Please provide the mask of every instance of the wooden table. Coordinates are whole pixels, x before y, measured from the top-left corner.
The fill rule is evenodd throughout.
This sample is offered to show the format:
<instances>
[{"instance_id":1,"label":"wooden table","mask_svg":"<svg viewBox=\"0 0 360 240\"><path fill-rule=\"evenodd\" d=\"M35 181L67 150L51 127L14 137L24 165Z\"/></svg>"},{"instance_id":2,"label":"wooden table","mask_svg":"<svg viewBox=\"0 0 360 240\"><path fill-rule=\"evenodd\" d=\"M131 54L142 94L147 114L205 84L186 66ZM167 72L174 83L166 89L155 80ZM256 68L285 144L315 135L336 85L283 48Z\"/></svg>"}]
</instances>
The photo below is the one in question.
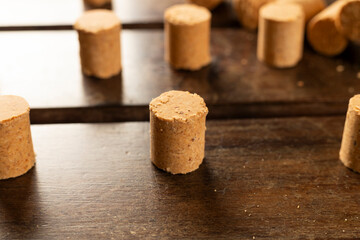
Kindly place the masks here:
<instances>
[{"instance_id":1,"label":"wooden table","mask_svg":"<svg viewBox=\"0 0 360 240\"><path fill-rule=\"evenodd\" d=\"M77 35L75 31L0 31L0 51L5 57L0 58L0 93L24 96L30 103L33 110L32 119L34 123L61 122L94 122L136 120L148 120L148 105L151 100L165 91L177 89L195 92L204 97L210 109L209 119L248 117L294 116L305 115L322 115L345 114L348 100L352 95L360 92L360 80L357 75L360 70L360 47L354 45L338 58L329 58L321 56L306 48L303 59L297 67L284 70L271 68L259 62L256 57L256 34L242 29L213 29L212 34L212 50L213 64L197 72L175 71L163 60L163 30L124 30L122 35L123 63L123 71L121 75L108 80L98 80L83 76L80 69ZM345 67L343 71L339 72L339 66Z\"/></svg>"},{"instance_id":2,"label":"wooden table","mask_svg":"<svg viewBox=\"0 0 360 240\"><path fill-rule=\"evenodd\" d=\"M340 56L336 58L323 57L315 53L306 45L303 59L297 67L285 70L272 69L256 60L256 33L237 28L214 28L212 32L212 51L213 61L211 65L197 72L173 71L163 59L163 29L151 29L162 25L162 11L170 5L181 1L177 0L161 1L161 5L148 0L141 3L137 1L114 1L113 8L123 12L120 16L125 22L139 24L140 29L124 30L122 34L123 64L125 69L119 76L103 81L83 76L80 70L77 35L74 30L59 31L58 25L71 30L71 25L68 17L76 18L83 7L82 1L52 1L36 0L32 2L21 0L15 0L8 3L7 8L0 9L0 39L0 66L0 94L14 94L23 96L29 101L32 108L32 123L106 122L121 121L148 120L148 103L163 92L173 89L186 90L197 93L204 97L210 109L209 119L287 116L323 116L345 113L348 100L351 96L360 92L360 46L352 45ZM219 23L231 17L234 22L230 1L225 2L213 12L214 26L234 26L230 23ZM19 6L29 10L22 14L7 14ZM18 29L58 29L45 31L22 31ZM3 31L9 27L17 31Z\"/></svg>"},{"instance_id":3,"label":"wooden table","mask_svg":"<svg viewBox=\"0 0 360 240\"><path fill-rule=\"evenodd\" d=\"M360 200L360 176L344 167L338 159L344 117L324 117L320 118L296 118L216 121L208 121L206 140L206 158L200 169L190 174L174 176L156 169L149 160L149 126L148 122L132 123L49 125L38 125L32 127L37 159L37 166L23 177L0 182L0 225L1 239L177 239L181 238L202 239L262 239L332 239L336 238L347 239L357 236L360 229L359 208Z\"/></svg>"},{"instance_id":4,"label":"wooden table","mask_svg":"<svg viewBox=\"0 0 360 240\"><path fill-rule=\"evenodd\" d=\"M122 34L123 72L112 79L100 80L82 75L79 62L77 35L71 25L86 7L81 0L15 0L4 3L0 10L0 94L15 94L25 97L30 103L33 138L37 159L36 167L22 177L0 182L0 240L17 239L352 239L359 236L360 175L344 167L338 159L341 137L348 100L351 96L360 92L360 47L353 44L340 56L333 58L321 57L305 44L304 58L297 67L284 70L270 68L256 60L256 33L242 29L235 20L229 0L213 12L212 47L213 64L197 72L175 71L163 61L163 9L183 0L156 1L152 0L114 0L112 8L121 19L124 27ZM188 90L203 96L209 108L206 139L206 158L198 170L190 174L173 176L155 168L149 160L149 139L148 106L149 100L170 89Z\"/></svg>"}]
</instances>

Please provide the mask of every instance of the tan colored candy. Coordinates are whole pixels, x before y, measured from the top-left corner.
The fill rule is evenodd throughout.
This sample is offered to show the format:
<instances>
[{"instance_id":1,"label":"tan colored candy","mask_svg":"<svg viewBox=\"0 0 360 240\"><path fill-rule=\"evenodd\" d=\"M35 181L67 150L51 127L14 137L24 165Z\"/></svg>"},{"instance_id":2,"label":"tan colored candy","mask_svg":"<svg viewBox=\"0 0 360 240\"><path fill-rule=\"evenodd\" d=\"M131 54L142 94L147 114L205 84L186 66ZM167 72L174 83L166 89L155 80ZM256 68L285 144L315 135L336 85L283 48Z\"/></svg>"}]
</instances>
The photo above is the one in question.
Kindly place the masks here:
<instances>
[{"instance_id":1,"label":"tan colored candy","mask_svg":"<svg viewBox=\"0 0 360 240\"><path fill-rule=\"evenodd\" d=\"M307 27L307 38L310 44L314 50L326 56L334 56L339 54L343 52L348 45L348 41L338 29L336 26L336 22L339 18L339 14L341 9L347 1L345 0L338 0L322 11L313 18L309 23Z\"/></svg>"},{"instance_id":2,"label":"tan colored candy","mask_svg":"<svg viewBox=\"0 0 360 240\"><path fill-rule=\"evenodd\" d=\"M159 168L173 174L185 174L198 169L204 158L206 121L208 110L204 101L199 95L181 91L169 91L152 100L150 104L151 153L151 161Z\"/></svg>"},{"instance_id":3,"label":"tan colored candy","mask_svg":"<svg viewBox=\"0 0 360 240\"><path fill-rule=\"evenodd\" d=\"M33 167L35 163L35 156L33 148L30 126L29 112L30 108L27 102L22 97L7 95L5 96L0 96L0 179L5 179L17 177L23 175Z\"/></svg>"},{"instance_id":4,"label":"tan colored candy","mask_svg":"<svg viewBox=\"0 0 360 240\"><path fill-rule=\"evenodd\" d=\"M357 42L360 42L360 0L342 0L346 2L340 9L339 13L339 17L336 20L336 25L337 27L343 35L350 40Z\"/></svg>"},{"instance_id":5,"label":"tan colored candy","mask_svg":"<svg viewBox=\"0 0 360 240\"><path fill-rule=\"evenodd\" d=\"M121 60L120 37L121 26L120 21L112 11L98 9L100 10L94 10L86 11L77 21L74 26L79 35L81 64L84 74L101 78L108 78L118 74L121 70Z\"/></svg>"},{"instance_id":6,"label":"tan colored candy","mask_svg":"<svg viewBox=\"0 0 360 240\"><path fill-rule=\"evenodd\" d=\"M259 60L275 67L282 68L293 67L302 59L303 49L304 23L304 14L301 6L294 4L271 3L264 6L260 9L260 14L258 40L257 55Z\"/></svg>"},{"instance_id":7,"label":"tan colored candy","mask_svg":"<svg viewBox=\"0 0 360 240\"><path fill-rule=\"evenodd\" d=\"M345 124L343 134L340 152L340 159L346 167L353 169L355 171L360 172L360 113L360 95L356 95L350 99L347 112Z\"/></svg>"},{"instance_id":8,"label":"tan colored candy","mask_svg":"<svg viewBox=\"0 0 360 240\"><path fill-rule=\"evenodd\" d=\"M324 9L325 9L326 5L325 1L323 0L277 0L277 2L284 3L293 3L298 4L302 6L305 14L305 20L306 22L310 21L313 17Z\"/></svg>"},{"instance_id":9,"label":"tan colored candy","mask_svg":"<svg viewBox=\"0 0 360 240\"><path fill-rule=\"evenodd\" d=\"M165 12L165 59L176 69L197 70L207 65L211 62L210 51L210 26L211 14L208 9L192 4L179 4L168 8Z\"/></svg>"},{"instance_id":10,"label":"tan colored candy","mask_svg":"<svg viewBox=\"0 0 360 240\"><path fill-rule=\"evenodd\" d=\"M215 8L225 0L186 0L190 3L191 3L204 7L209 8L207 9L211 10Z\"/></svg>"},{"instance_id":11,"label":"tan colored candy","mask_svg":"<svg viewBox=\"0 0 360 240\"><path fill-rule=\"evenodd\" d=\"M254 30L258 28L259 11L262 6L268 3L275 1L276 0L232 0L233 6L239 21L245 28L252 30Z\"/></svg>"}]
</instances>

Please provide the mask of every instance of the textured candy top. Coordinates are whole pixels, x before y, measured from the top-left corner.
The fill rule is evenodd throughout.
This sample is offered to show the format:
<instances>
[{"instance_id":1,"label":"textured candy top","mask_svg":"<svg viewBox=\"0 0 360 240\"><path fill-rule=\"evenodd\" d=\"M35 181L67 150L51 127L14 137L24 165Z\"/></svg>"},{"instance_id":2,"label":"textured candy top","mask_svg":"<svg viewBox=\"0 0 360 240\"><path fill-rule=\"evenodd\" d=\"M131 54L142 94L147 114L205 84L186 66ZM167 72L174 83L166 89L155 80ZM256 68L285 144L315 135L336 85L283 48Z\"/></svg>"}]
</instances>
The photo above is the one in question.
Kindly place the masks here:
<instances>
[{"instance_id":1,"label":"textured candy top","mask_svg":"<svg viewBox=\"0 0 360 240\"><path fill-rule=\"evenodd\" d=\"M192 25L211 20L211 14L209 10L207 8L195 5L196 4L179 4L170 7L166 10L164 16L166 21L167 21L173 24L180 25Z\"/></svg>"},{"instance_id":2,"label":"textured candy top","mask_svg":"<svg viewBox=\"0 0 360 240\"><path fill-rule=\"evenodd\" d=\"M302 18L304 20L305 16L303 9L300 5L291 3L287 4L288 3L270 3L263 6L260 10L260 16L268 20L271 20L277 22L288 22L295 21Z\"/></svg>"},{"instance_id":3,"label":"textured candy top","mask_svg":"<svg viewBox=\"0 0 360 240\"><path fill-rule=\"evenodd\" d=\"M196 94L192 94L188 92L182 91L170 91L162 94L158 97L154 99L150 102L150 111L158 118L163 120L172 121L177 120L185 122L189 119L193 117L198 117L203 116L208 114L208 110L204 101L203 98Z\"/></svg>"},{"instance_id":4,"label":"textured candy top","mask_svg":"<svg viewBox=\"0 0 360 240\"><path fill-rule=\"evenodd\" d=\"M75 30L83 31L89 33L97 33L99 32L108 30L120 25L121 24L119 18L117 17L113 11L102 9L99 9L95 10L91 10L87 11L78 19L74 25Z\"/></svg>"},{"instance_id":5,"label":"textured candy top","mask_svg":"<svg viewBox=\"0 0 360 240\"><path fill-rule=\"evenodd\" d=\"M21 97L17 96L9 95L3 95L1 96L0 97L0 124L13 119L21 115L30 111L30 107L26 100Z\"/></svg>"}]
</instances>

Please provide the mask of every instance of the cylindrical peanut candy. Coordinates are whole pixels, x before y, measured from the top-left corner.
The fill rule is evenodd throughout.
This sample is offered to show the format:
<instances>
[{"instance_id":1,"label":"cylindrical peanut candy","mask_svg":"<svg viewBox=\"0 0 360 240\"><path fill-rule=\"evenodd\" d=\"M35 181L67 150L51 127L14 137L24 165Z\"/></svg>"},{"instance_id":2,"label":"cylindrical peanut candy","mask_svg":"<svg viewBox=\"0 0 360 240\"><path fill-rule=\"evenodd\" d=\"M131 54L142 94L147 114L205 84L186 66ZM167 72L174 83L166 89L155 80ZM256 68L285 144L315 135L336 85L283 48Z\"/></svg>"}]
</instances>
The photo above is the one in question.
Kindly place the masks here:
<instances>
[{"instance_id":1,"label":"cylindrical peanut candy","mask_svg":"<svg viewBox=\"0 0 360 240\"><path fill-rule=\"evenodd\" d=\"M346 167L353 169L355 171L360 172L360 95L356 95L350 99L347 112L345 123L342 140L340 152L340 159Z\"/></svg>"},{"instance_id":2,"label":"cylindrical peanut candy","mask_svg":"<svg viewBox=\"0 0 360 240\"><path fill-rule=\"evenodd\" d=\"M359 44L360 40L360 0L342 0L345 1L344 5L340 8L339 15L339 16L336 20L336 26L345 37L352 41L358 42Z\"/></svg>"},{"instance_id":3,"label":"cylindrical peanut candy","mask_svg":"<svg viewBox=\"0 0 360 240\"><path fill-rule=\"evenodd\" d=\"M193 171L197 169L204 159L206 120L208 110L204 101L199 95L181 91L169 91L152 100L150 104L151 154L151 161L159 168L173 174L185 174Z\"/></svg>"},{"instance_id":4,"label":"cylindrical peanut candy","mask_svg":"<svg viewBox=\"0 0 360 240\"><path fill-rule=\"evenodd\" d=\"M259 13L260 8L264 5L271 2L273 2L276 0L232 0L232 3L238 19L241 24L246 28L252 30L254 30L258 28Z\"/></svg>"},{"instance_id":5,"label":"cylindrical peanut candy","mask_svg":"<svg viewBox=\"0 0 360 240\"><path fill-rule=\"evenodd\" d=\"M209 8L207 9L211 10L215 8L221 3L225 0L187 0L188 2L204 7Z\"/></svg>"},{"instance_id":6,"label":"cylindrical peanut candy","mask_svg":"<svg viewBox=\"0 0 360 240\"><path fill-rule=\"evenodd\" d=\"M121 25L120 21L112 11L108 10L102 10L90 10L85 12L77 21L74 26L79 35L81 64L84 74L101 78L108 78L118 74L121 70L121 59L120 36Z\"/></svg>"},{"instance_id":7,"label":"cylindrical peanut candy","mask_svg":"<svg viewBox=\"0 0 360 240\"><path fill-rule=\"evenodd\" d=\"M259 60L264 62L271 66L281 68L293 67L302 59L303 49L304 25L304 13L302 7L296 4L269 3L263 6L260 10L258 39L257 56Z\"/></svg>"},{"instance_id":8,"label":"cylindrical peanut candy","mask_svg":"<svg viewBox=\"0 0 360 240\"><path fill-rule=\"evenodd\" d=\"M309 23L307 27L307 37L308 41L315 51L326 56L334 56L342 53L348 44L348 40L344 36L339 30L336 25L336 22L339 21L339 12L346 2L346 0L340 0L335 2L315 16Z\"/></svg>"},{"instance_id":9,"label":"cylindrical peanut candy","mask_svg":"<svg viewBox=\"0 0 360 240\"><path fill-rule=\"evenodd\" d=\"M165 59L176 69L197 70L207 65L211 62L210 51L210 26L211 14L208 9L192 4L179 4L168 8L165 12Z\"/></svg>"},{"instance_id":10,"label":"cylindrical peanut candy","mask_svg":"<svg viewBox=\"0 0 360 240\"><path fill-rule=\"evenodd\" d=\"M29 114L30 108L28 103L22 97L8 95L0 96L0 179L5 179L17 177L22 175L29 171L35 165L35 157L31 135Z\"/></svg>"}]
</instances>

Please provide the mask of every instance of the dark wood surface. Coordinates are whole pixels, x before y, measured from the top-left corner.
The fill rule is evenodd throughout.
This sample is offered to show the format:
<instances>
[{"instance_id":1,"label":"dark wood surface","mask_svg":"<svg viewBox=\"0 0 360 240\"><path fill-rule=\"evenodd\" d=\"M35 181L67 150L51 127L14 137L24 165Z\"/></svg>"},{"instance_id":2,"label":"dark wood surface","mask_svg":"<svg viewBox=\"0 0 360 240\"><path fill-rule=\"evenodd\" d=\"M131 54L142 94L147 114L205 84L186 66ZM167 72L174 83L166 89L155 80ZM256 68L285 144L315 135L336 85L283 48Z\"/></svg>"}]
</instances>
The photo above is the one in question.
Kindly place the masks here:
<instances>
[{"instance_id":1,"label":"dark wood surface","mask_svg":"<svg viewBox=\"0 0 360 240\"><path fill-rule=\"evenodd\" d=\"M344 118L340 117L294 118L251 120L207 121L206 159L199 169L191 174L174 176L158 170L149 161L149 123L86 124L56 125L38 125L32 127L37 159L37 166L27 174L19 178L0 182L0 239L180 239L253 239L310 239L352 239L359 236L360 176L344 167L338 159L338 154Z\"/></svg>"},{"instance_id":2,"label":"dark wood surface","mask_svg":"<svg viewBox=\"0 0 360 240\"><path fill-rule=\"evenodd\" d=\"M85 9L92 8L84 4L82 0L34 0L30 1L26 0L13 0L8 2L0 8L0 30L9 29L63 29L71 29L73 24ZM186 0L164 0L160 1L154 0L133 0L129 1L119 0L114 0L112 6L105 6L112 9L118 15L122 22L124 28L162 28L163 22L163 13L166 8L175 4L184 3ZM230 1L227 1L214 10L212 19L213 25L217 27L224 26L238 26Z\"/></svg>"},{"instance_id":3,"label":"dark wood surface","mask_svg":"<svg viewBox=\"0 0 360 240\"><path fill-rule=\"evenodd\" d=\"M124 69L121 75L108 80L100 80L84 77L80 69L77 35L75 31L0 31L0 94L13 94L25 97L33 108L32 117L33 123L62 122L92 122L138 120L146 120L148 116L148 103L163 92L173 89L187 90L202 95L210 108L210 118L262 117L281 116L345 114L348 98L360 91L360 80L358 74L360 70L360 47L353 45L344 54L337 58L329 58L318 55L306 47L304 57L298 67L282 70L271 68L257 61L256 56L256 34L238 29L213 29L212 34L212 50L213 64L197 72L175 71L164 61L163 36L162 30L124 30L122 35L123 63ZM343 66L344 70L339 73L339 67Z\"/></svg>"}]
</instances>

